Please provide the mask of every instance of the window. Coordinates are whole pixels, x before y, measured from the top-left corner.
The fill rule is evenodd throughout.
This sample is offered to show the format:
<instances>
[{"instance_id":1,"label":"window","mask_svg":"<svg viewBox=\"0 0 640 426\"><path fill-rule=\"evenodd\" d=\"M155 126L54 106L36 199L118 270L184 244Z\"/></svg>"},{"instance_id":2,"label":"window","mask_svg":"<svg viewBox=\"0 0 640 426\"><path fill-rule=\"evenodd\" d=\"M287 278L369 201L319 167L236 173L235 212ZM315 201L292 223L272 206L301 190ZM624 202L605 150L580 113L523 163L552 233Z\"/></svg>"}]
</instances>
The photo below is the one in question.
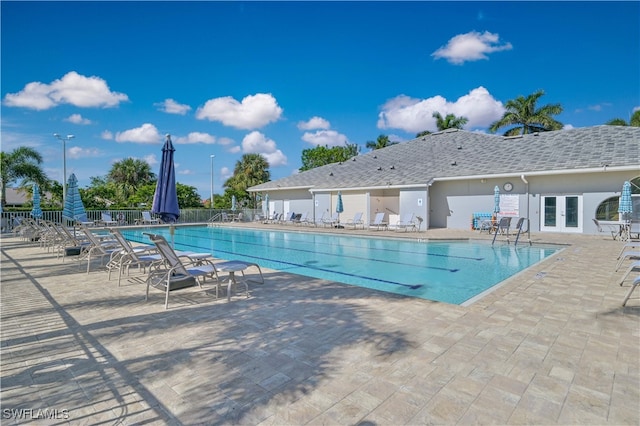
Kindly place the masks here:
<instances>
[{"instance_id":1,"label":"window","mask_svg":"<svg viewBox=\"0 0 640 426\"><path fill-rule=\"evenodd\" d=\"M619 221L619 215L618 211L619 203L619 196L614 196L603 201L597 208L595 216L597 220L612 221ZM633 207L632 220L640 220L640 176L630 180L632 193L632 205Z\"/></svg>"}]
</instances>

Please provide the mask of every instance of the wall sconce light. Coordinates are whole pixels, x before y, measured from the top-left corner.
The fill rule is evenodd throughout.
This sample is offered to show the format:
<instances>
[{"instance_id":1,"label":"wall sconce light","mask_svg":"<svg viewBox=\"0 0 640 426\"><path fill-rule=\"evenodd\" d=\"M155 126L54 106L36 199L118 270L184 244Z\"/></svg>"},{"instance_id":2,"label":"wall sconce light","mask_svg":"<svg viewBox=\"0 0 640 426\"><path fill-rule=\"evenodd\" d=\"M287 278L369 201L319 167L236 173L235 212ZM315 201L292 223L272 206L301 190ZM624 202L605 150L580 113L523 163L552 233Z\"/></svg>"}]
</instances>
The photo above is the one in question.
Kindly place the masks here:
<instances>
[{"instance_id":1,"label":"wall sconce light","mask_svg":"<svg viewBox=\"0 0 640 426\"><path fill-rule=\"evenodd\" d=\"M487 180L483 178L482 180L481 178L481 183L484 184L488 181Z\"/></svg>"}]
</instances>

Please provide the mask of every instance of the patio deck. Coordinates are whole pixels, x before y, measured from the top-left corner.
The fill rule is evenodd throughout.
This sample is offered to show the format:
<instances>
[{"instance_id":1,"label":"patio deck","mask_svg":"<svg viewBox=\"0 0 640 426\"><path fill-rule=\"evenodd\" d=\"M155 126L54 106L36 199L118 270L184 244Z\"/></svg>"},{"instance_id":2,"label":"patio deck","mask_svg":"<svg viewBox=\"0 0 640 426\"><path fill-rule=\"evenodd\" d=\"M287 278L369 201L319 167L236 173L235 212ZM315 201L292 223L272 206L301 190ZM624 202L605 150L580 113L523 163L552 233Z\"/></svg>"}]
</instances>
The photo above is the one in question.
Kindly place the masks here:
<instances>
[{"instance_id":1,"label":"patio deck","mask_svg":"<svg viewBox=\"0 0 640 426\"><path fill-rule=\"evenodd\" d=\"M640 293L636 292L625 308L620 305L630 282L621 288L616 281L625 271L613 272L621 243L602 236L535 234L534 242L568 243L566 250L514 277L500 288L468 307L426 301L265 269L265 285L252 287L252 298L234 297L230 303L196 291L175 292L166 312L161 291L152 291L150 301L144 302L144 285L107 280L105 271L90 272L69 258L65 263L34 245L3 234L1 242L1 358L2 424L24 424L36 417L58 417L42 424L227 424L270 425L332 424L339 425L462 424L640 424ZM342 230L337 232L413 238L492 238L469 231L432 230L415 234Z\"/></svg>"}]
</instances>

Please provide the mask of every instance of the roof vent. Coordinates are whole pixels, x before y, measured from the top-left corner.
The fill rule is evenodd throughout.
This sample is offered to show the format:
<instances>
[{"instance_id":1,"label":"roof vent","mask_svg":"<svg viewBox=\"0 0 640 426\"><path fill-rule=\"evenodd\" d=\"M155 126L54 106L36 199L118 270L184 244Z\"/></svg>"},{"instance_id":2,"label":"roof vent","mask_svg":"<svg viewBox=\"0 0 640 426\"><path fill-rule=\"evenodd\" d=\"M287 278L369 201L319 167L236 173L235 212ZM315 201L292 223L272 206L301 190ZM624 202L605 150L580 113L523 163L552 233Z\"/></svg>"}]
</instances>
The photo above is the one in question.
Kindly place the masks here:
<instances>
[{"instance_id":1,"label":"roof vent","mask_svg":"<svg viewBox=\"0 0 640 426\"><path fill-rule=\"evenodd\" d=\"M463 149L462 145L458 145L457 148L458 150L462 150Z\"/></svg>"},{"instance_id":2,"label":"roof vent","mask_svg":"<svg viewBox=\"0 0 640 426\"><path fill-rule=\"evenodd\" d=\"M356 161L356 157L353 157L352 160L353 161L355 162Z\"/></svg>"},{"instance_id":3,"label":"roof vent","mask_svg":"<svg viewBox=\"0 0 640 426\"><path fill-rule=\"evenodd\" d=\"M389 169L394 170L395 168L395 166L393 165L389 167L391 168Z\"/></svg>"},{"instance_id":4,"label":"roof vent","mask_svg":"<svg viewBox=\"0 0 640 426\"><path fill-rule=\"evenodd\" d=\"M383 168L379 166L377 169L377 170L381 171L382 169Z\"/></svg>"},{"instance_id":5,"label":"roof vent","mask_svg":"<svg viewBox=\"0 0 640 426\"><path fill-rule=\"evenodd\" d=\"M333 172L331 172L330 171L329 176L333 176Z\"/></svg>"},{"instance_id":6,"label":"roof vent","mask_svg":"<svg viewBox=\"0 0 640 426\"><path fill-rule=\"evenodd\" d=\"M377 155L374 155L373 158L376 159L377 159Z\"/></svg>"},{"instance_id":7,"label":"roof vent","mask_svg":"<svg viewBox=\"0 0 640 426\"><path fill-rule=\"evenodd\" d=\"M451 162L452 167L453 166L456 166L458 164L456 163L458 162L455 161Z\"/></svg>"}]
</instances>

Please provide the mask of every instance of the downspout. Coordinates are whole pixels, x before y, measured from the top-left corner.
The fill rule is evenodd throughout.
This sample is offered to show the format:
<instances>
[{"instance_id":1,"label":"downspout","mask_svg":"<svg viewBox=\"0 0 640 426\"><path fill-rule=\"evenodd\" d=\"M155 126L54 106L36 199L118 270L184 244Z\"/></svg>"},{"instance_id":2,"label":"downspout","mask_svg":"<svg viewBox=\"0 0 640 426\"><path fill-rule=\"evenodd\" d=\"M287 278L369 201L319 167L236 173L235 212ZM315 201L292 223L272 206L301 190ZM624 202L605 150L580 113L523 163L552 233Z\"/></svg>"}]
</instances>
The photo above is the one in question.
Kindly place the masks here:
<instances>
[{"instance_id":1,"label":"downspout","mask_svg":"<svg viewBox=\"0 0 640 426\"><path fill-rule=\"evenodd\" d=\"M520 177L523 182L526 186L527 206L527 227L528 241L531 246L530 229L530 204L529 183L526 179L524 174L523 173Z\"/></svg>"}]
</instances>

